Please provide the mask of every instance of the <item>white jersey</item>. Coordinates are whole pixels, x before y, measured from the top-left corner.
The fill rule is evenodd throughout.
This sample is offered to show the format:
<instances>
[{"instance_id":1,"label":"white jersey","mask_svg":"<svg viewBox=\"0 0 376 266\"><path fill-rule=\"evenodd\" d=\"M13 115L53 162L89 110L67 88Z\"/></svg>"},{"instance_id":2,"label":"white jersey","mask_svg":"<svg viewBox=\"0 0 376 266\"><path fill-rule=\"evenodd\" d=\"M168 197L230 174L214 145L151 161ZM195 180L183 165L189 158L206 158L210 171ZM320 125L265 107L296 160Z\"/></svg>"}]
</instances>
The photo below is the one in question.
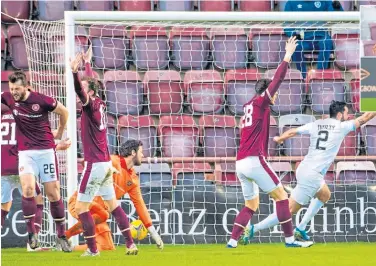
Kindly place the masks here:
<instances>
[{"instance_id":1,"label":"white jersey","mask_svg":"<svg viewBox=\"0 0 376 266\"><path fill-rule=\"evenodd\" d=\"M310 143L309 150L302 163L311 169L325 175L328 169L333 162L339 150L343 140L348 133L356 129L354 120L342 122L332 118L330 118L317 120L300 127L296 130L298 134L310 134Z\"/></svg>"}]
</instances>

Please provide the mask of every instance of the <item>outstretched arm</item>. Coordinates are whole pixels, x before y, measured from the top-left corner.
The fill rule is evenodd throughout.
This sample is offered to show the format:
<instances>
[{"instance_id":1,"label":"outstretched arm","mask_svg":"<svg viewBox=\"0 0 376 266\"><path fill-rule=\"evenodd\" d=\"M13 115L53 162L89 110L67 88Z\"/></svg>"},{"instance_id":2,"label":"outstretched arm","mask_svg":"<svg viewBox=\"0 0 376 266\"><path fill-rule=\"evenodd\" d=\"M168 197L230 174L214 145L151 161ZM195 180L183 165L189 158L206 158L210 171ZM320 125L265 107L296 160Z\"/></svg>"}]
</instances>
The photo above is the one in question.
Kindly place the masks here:
<instances>
[{"instance_id":1,"label":"outstretched arm","mask_svg":"<svg viewBox=\"0 0 376 266\"><path fill-rule=\"evenodd\" d=\"M272 139L279 144L281 144L287 139L294 137L296 134L297 136L297 128L294 128L290 129L286 131L280 136L276 136Z\"/></svg>"},{"instance_id":2,"label":"outstretched arm","mask_svg":"<svg viewBox=\"0 0 376 266\"><path fill-rule=\"evenodd\" d=\"M376 112L367 112L365 113L361 116L357 118L354 120L355 126L355 128L358 128L362 126L363 124L367 123L367 122L375 117L376 117Z\"/></svg>"},{"instance_id":3,"label":"outstretched arm","mask_svg":"<svg viewBox=\"0 0 376 266\"><path fill-rule=\"evenodd\" d=\"M74 85L75 91L77 95L82 103L83 106L86 106L88 104L89 98L87 94L83 89L81 83L81 82L78 76L78 68L82 61L82 54L77 54L74 60L72 61L71 59L71 67L73 75L74 81Z\"/></svg>"}]
</instances>

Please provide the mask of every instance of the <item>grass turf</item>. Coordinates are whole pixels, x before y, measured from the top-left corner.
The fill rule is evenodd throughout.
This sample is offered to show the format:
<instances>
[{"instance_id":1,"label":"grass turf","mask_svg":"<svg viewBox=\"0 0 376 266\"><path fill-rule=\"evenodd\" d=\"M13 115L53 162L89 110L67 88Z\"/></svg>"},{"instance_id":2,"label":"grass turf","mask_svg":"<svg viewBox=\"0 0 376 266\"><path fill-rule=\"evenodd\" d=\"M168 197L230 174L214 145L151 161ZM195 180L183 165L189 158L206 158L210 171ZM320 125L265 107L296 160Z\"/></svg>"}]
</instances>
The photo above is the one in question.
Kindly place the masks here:
<instances>
[{"instance_id":1,"label":"grass turf","mask_svg":"<svg viewBox=\"0 0 376 266\"><path fill-rule=\"evenodd\" d=\"M246 246L240 246L236 249L227 249L222 245L191 245L169 246L168 244L162 252L157 250L155 246L139 246L139 252L138 256L125 256L124 251L124 247L120 247L115 251L101 252L101 257L80 258L81 252L65 253L49 251L50 252L27 253L25 248L2 249L1 265L5 266L12 265L21 266L26 265L49 266L47 265L57 266L61 265L68 266L72 265L77 266L85 265L94 266L98 265L103 266L127 265L127 266L150 265L172 265L176 266L185 265L212 265L216 266L227 265L233 266L242 265L266 266L299 265L309 266L312 265L344 266L349 265L354 266L358 266L376 265L376 243L330 243L326 244L316 244L312 247L308 249L302 249L286 248L281 244L254 244Z\"/></svg>"},{"instance_id":2,"label":"grass turf","mask_svg":"<svg viewBox=\"0 0 376 266\"><path fill-rule=\"evenodd\" d=\"M360 101L361 101L360 104L361 112L375 112L376 110L376 98L361 98Z\"/></svg>"}]
</instances>

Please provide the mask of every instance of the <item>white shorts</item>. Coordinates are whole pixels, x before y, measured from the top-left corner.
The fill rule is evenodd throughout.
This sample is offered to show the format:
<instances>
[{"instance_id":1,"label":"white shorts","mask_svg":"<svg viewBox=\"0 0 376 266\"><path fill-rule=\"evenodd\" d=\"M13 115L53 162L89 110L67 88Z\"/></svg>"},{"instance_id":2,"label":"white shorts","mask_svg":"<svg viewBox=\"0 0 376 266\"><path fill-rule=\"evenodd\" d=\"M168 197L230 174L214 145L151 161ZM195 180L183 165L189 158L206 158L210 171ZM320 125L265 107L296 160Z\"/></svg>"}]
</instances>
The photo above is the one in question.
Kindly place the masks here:
<instances>
[{"instance_id":1,"label":"white shorts","mask_svg":"<svg viewBox=\"0 0 376 266\"><path fill-rule=\"evenodd\" d=\"M298 167L296 172L297 184L291 193L291 198L301 205L307 205L310 201L316 194L325 184L324 176L316 171L312 170L304 164L300 164Z\"/></svg>"},{"instance_id":2,"label":"white shorts","mask_svg":"<svg viewBox=\"0 0 376 266\"><path fill-rule=\"evenodd\" d=\"M87 202L92 202L95 196L101 196L105 200L110 200L115 197L115 193L113 185L112 168L112 162L111 161L107 162L99 162L97 163L85 162L85 166L79 186L78 201Z\"/></svg>"},{"instance_id":3,"label":"white shorts","mask_svg":"<svg viewBox=\"0 0 376 266\"><path fill-rule=\"evenodd\" d=\"M27 174L31 174L35 176L35 178L40 178L40 183L44 183L48 182L57 181L58 179L58 171L57 158L54 149L48 149L44 150L33 150L19 151L18 155L19 159L19 175L21 176Z\"/></svg>"},{"instance_id":4,"label":"white shorts","mask_svg":"<svg viewBox=\"0 0 376 266\"><path fill-rule=\"evenodd\" d=\"M250 200L254 198L259 195L259 186L264 192L269 193L281 185L280 181L276 173L272 169L269 163L265 161L265 157L250 156L236 162L236 170L237 176L241 183L243 194L245 200Z\"/></svg>"},{"instance_id":5,"label":"white shorts","mask_svg":"<svg viewBox=\"0 0 376 266\"><path fill-rule=\"evenodd\" d=\"M19 192L22 197L22 190L20 182L20 179L18 175L11 175L9 176L1 176L1 204L3 204L9 202L13 200L12 194L15 189L18 189ZM41 193L40 190L39 186L36 182L36 187L35 196L36 196Z\"/></svg>"}]
</instances>

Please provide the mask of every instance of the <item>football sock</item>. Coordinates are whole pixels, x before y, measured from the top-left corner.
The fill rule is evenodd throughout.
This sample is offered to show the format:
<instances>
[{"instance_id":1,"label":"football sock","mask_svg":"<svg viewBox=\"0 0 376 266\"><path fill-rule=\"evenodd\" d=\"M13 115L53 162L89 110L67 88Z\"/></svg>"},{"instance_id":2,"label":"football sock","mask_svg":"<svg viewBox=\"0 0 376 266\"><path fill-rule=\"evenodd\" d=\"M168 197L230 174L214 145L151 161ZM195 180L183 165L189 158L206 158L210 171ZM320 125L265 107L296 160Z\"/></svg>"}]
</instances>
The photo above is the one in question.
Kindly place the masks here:
<instances>
[{"instance_id":1,"label":"football sock","mask_svg":"<svg viewBox=\"0 0 376 266\"><path fill-rule=\"evenodd\" d=\"M44 205L42 204L38 204L37 206L35 218L35 224L34 222L36 231L37 235L38 234L41 228L42 221L43 215L43 211Z\"/></svg>"},{"instance_id":2,"label":"football sock","mask_svg":"<svg viewBox=\"0 0 376 266\"><path fill-rule=\"evenodd\" d=\"M244 207L240 212L235 219L233 228L231 236L231 239L238 241L246 226L251 219L254 213L254 211L247 207Z\"/></svg>"},{"instance_id":3,"label":"football sock","mask_svg":"<svg viewBox=\"0 0 376 266\"><path fill-rule=\"evenodd\" d=\"M112 214L114 217L123 236L124 236L127 248L129 248L133 243L133 239L131 236L130 227L128 218L123 209L119 206L112 211Z\"/></svg>"},{"instance_id":4,"label":"football sock","mask_svg":"<svg viewBox=\"0 0 376 266\"><path fill-rule=\"evenodd\" d=\"M35 215L37 207L36 208L36 203L34 197L26 198L27 197L22 197L22 209L24 217L26 224L28 234L29 233L36 233L35 222Z\"/></svg>"},{"instance_id":5,"label":"football sock","mask_svg":"<svg viewBox=\"0 0 376 266\"><path fill-rule=\"evenodd\" d=\"M290 243L294 241L293 232L292 217L289 208L289 203L288 199L276 202L277 215L279 223L281 224L282 230L284 232L285 238L286 243Z\"/></svg>"},{"instance_id":6,"label":"football sock","mask_svg":"<svg viewBox=\"0 0 376 266\"><path fill-rule=\"evenodd\" d=\"M160 238L154 226L152 225L147 228L148 230L148 231L155 242L159 241Z\"/></svg>"},{"instance_id":7,"label":"football sock","mask_svg":"<svg viewBox=\"0 0 376 266\"><path fill-rule=\"evenodd\" d=\"M54 202L50 202L51 215L53 218L54 219L57 231L57 235L59 238L65 235L65 217L64 206L62 201L61 199L59 200Z\"/></svg>"},{"instance_id":8,"label":"football sock","mask_svg":"<svg viewBox=\"0 0 376 266\"><path fill-rule=\"evenodd\" d=\"M1 209L1 227L4 227L6 217L9 212L5 210Z\"/></svg>"},{"instance_id":9,"label":"football sock","mask_svg":"<svg viewBox=\"0 0 376 266\"><path fill-rule=\"evenodd\" d=\"M266 229L270 228L279 224L279 222L277 214L275 212L271 214L266 218L260 222L254 225L254 232L257 232Z\"/></svg>"},{"instance_id":10,"label":"football sock","mask_svg":"<svg viewBox=\"0 0 376 266\"><path fill-rule=\"evenodd\" d=\"M311 202L308 208L301 221L297 227L300 230L305 230L305 229L307 225L311 220L318 212L324 204L323 202L316 198L314 198Z\"/></svg>"},{"instance_id":11,"label":"football sock","mask_svg":"<svg viewBox=\"0 0 376 266\"><path fill-rule=\"evenodd\" d=\"M97 253L98 251L95 236L95 226L94 221L90 213L91 212L85 212L78 215L83 227L83 232L84 238L89 249L92 253Z\"/></svg>"}]
</instances>

